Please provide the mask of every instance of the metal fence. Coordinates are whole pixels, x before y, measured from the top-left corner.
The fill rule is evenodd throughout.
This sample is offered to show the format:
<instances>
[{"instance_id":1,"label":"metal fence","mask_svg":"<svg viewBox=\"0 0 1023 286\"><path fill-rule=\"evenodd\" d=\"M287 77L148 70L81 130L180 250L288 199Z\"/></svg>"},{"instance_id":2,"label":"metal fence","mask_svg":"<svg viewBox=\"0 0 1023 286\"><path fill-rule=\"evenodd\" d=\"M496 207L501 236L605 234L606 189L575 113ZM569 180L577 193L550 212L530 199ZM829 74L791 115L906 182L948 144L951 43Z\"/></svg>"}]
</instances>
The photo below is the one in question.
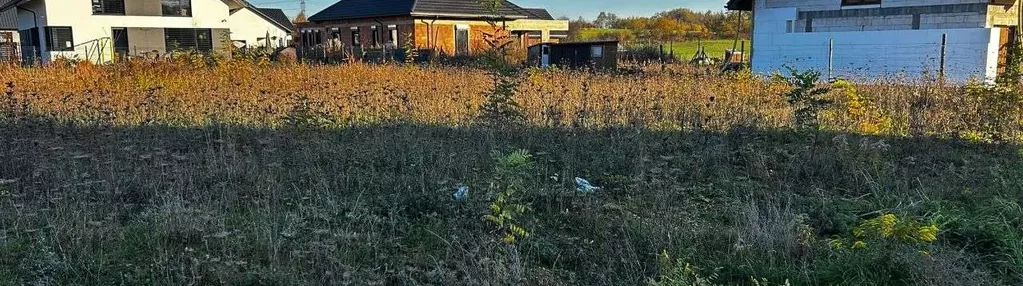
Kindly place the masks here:
<instances>
[{"instance_id":1,"label":"metal fence","mask_svg":"<svg viewBox=\"0 0 1023 286\"><path fill-rule=\"evenodd\" d=\"M296 48L299 59L309 62L316 62L333 63L349 61L358 61L375 63L388 62L404 62L408 58L404 49L389 47L360 47L321 45L312 46L300 46ZM429 61L434 55L434 50L423 50L421 49L416 51L417 57L414 61L421 62Z\"/></svg>"}]
</instances>

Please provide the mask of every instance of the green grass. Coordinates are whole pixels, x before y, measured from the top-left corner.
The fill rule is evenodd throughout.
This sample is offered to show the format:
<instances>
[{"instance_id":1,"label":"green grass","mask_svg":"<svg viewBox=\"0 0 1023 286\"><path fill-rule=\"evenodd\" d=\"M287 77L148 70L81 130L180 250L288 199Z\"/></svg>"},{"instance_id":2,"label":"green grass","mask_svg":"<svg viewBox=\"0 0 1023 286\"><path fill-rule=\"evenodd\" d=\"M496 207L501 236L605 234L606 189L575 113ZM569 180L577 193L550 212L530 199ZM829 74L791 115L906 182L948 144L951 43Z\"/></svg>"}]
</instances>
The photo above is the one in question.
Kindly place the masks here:
<instances>
[{"instance_id":1,"label":"green grass","mask_svg":"<svg viewBox=\"0 0 1023 286\"><path fill-rule=\"evenodd\" d=\"M1016 148L932 139L905 139L825 133L810 137L784 130L736 130L732 132L665 132L637 129L589 130L529 128L456 128L408 124L378 125L331 130L303 129L272 130L223 125L203 128L142 127L124 128L75 126L32 120L0 123L0 169L7 192L1 197L0 282L15 284L242 284L305 285L346 281L356 284L436 284L479 285L491 282L542 285L632 285L649 281L687 281L695 274L723 284L748 284L751 276L777 284L789 279L794 285L956 284L975 285L1018 285L1021 271L1019 190L1023 187L1023 163ZM943 233L935 245L894 245L869 251L835 250L827 246L829 237L849 237L853 226L883 211L939 223ZM481 219L507 175L494 171L496 159L518 148L531 151L530 165L514 176L523 179L513 200L530 206L516 221L532 234L512 248L500 242L500 231ZM579 194L572 178L585 177L603 189L592 195ZM456 202L450 196L460 183L472 187L469 200ZM810 240L800 243L798 229L811 228ZM660 264L662 252L680 263ZM697 274L681 271L686 262L694 265ZM918 254L925 247L930 256Z\"/></svg>"},{"instance_id":2,"label":"green grass","mask_svg":"<svg viewBox=\"0 0 1023 286\"><path fill-rule=\"evenodd\" d=\"M713 58L724 58L725 51L733 47L734 40L707 40L700 42L693 41L691 42L683 42L666 44L666 49L670 48L674 50L675 56L685 60L691 59L697 52L701 44L705 49L707 55ZM741 49L741 42L736 45L736 49ZM747 40L747 51L749 48L749 43Z\"/></svg>"}]
</instances>

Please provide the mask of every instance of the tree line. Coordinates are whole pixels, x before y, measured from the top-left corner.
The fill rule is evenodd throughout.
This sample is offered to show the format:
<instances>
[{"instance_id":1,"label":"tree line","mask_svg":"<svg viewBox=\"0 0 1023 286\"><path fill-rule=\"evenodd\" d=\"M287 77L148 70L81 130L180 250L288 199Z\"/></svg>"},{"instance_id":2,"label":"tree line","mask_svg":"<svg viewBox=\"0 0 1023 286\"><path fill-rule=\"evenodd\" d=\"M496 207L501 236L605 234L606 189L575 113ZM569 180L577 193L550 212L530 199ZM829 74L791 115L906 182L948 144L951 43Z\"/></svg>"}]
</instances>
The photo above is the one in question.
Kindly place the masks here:
<instances>
[{"instance_id":1,"label":"tree line","mask_svg":"<svg viewBox=\"0 0 1023 286\"><path fill-rule=\"evenodd\" d=\"M575 20L570 21L570 39L576 41L599 40L617 40L625 42L657 42L690 41L701 39L729 39L737 37L748 38L751 30L751 20L749 14L742 14L737 12L715 11L698 12L687 8L679 8L672 10L660 12L650 17L629 17L623 18L609 12L601 12L596 19L588 20L581 17Z\"/></svg>"}]
</instances>

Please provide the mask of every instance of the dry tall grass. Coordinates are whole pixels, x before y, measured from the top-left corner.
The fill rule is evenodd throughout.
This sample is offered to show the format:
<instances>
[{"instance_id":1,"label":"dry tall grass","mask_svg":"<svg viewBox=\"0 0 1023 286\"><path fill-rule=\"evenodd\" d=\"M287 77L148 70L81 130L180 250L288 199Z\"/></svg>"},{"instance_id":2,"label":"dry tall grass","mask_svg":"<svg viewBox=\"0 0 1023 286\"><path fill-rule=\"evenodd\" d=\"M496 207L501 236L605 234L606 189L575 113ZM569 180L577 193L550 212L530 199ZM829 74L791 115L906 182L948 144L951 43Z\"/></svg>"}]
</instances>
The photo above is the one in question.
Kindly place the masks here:
<instances>
[{"instance_id":1,"label":"dry tall grass","mask_svg":"<svg viewBox=\"0 0 1023 286\"><path fill-rule=\"evenodd\" d=\"M215 123L265 127L282 127L298 106L338 127L394 121L453 126L473 125L491 80L481 70L447 67L406 68L401 66L356 64L343 66L274 65L258 62L236 61L212 66L195 67L192 63L153 63L137 62L116 66L54 65L34 70L0 66L0 82L6 83L6 106L29 107L21 111L68 121L131 126L152 123L187 126ZM524 74L516 97L530 126L602 128L634 126L666 130L725 130L739 126L773 129L792 125L792 108L780 95L789 88L782 82L743 74L722 76L711 72L682 67L672 67L665 71L652 69L630 74L598 74L576 71L530 71ZM856 86L855 104L839 90L831 95L840 103L822 119L827 127L838 130L901 136L916 134L960 138L988 126L992 99L967 95L963 87L940 85L924 80L885 79ZM999 130L1018 131L1018 108L998 122ZM864 127L867 121L879 126Z\"/></svg>"}]
</instances>

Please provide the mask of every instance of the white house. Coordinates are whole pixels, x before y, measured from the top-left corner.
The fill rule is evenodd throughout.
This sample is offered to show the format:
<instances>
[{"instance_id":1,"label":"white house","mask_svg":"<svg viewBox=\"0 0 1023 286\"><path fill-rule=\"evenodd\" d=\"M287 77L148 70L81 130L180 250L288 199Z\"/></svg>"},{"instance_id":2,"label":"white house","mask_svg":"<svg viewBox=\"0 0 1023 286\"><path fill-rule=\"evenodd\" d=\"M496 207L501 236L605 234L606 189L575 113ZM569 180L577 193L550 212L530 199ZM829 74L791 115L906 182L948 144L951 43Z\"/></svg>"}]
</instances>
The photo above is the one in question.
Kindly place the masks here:
<instances>
[{"instance_id":1,"label":"white house","mask_svg":"<svg viewBox=\"0 0 1023 286\"><path fill-rule=\"evenodd\" d=\"M25 60L47 62L57 58L71 58L103 63L125 56L156 57L172 51L186 50L229 55L232 25L247 33L251 31L269 32L264 29L268 22L283 25L262 16L259 21L250 19L231 22L232 12L255 8L244 0L0 0L0 12L16 10L21 38L22 54ZM244 21L251 21L247 26Z\"/></svg>"},{"instance_id":2,"label":"white house","mask_svg":"<svg viewBox=\"0 0 1023 286\"><path fill-rule=\"evenodd\" d=\"M232 10L227 22L231 33L231 38L237 48L250 48L263 47L274 49L287 46L291 43L293 35L295 31L295 26L281 9L265 8L260 8L249 5Z\"/></svg>"},{"instance_id":3,"label":"white house","mask_svg":"<svg viewBox=\"0 0 1023 286\"><path fill-rule=\"evenodd\" d=\"M933 75L944 74L947 79L962 81L972 78L989 79L996 77L1007 60L1006 51L1010 43L1018 38L1022 0L730 0L726 7L732 10L752 11L753 25L751 64L755 71L769 73L790 67L803 70L814 69L835 77L860 78L906 75L913 77L928 73Z\"/></svg>"}]
</instances>

